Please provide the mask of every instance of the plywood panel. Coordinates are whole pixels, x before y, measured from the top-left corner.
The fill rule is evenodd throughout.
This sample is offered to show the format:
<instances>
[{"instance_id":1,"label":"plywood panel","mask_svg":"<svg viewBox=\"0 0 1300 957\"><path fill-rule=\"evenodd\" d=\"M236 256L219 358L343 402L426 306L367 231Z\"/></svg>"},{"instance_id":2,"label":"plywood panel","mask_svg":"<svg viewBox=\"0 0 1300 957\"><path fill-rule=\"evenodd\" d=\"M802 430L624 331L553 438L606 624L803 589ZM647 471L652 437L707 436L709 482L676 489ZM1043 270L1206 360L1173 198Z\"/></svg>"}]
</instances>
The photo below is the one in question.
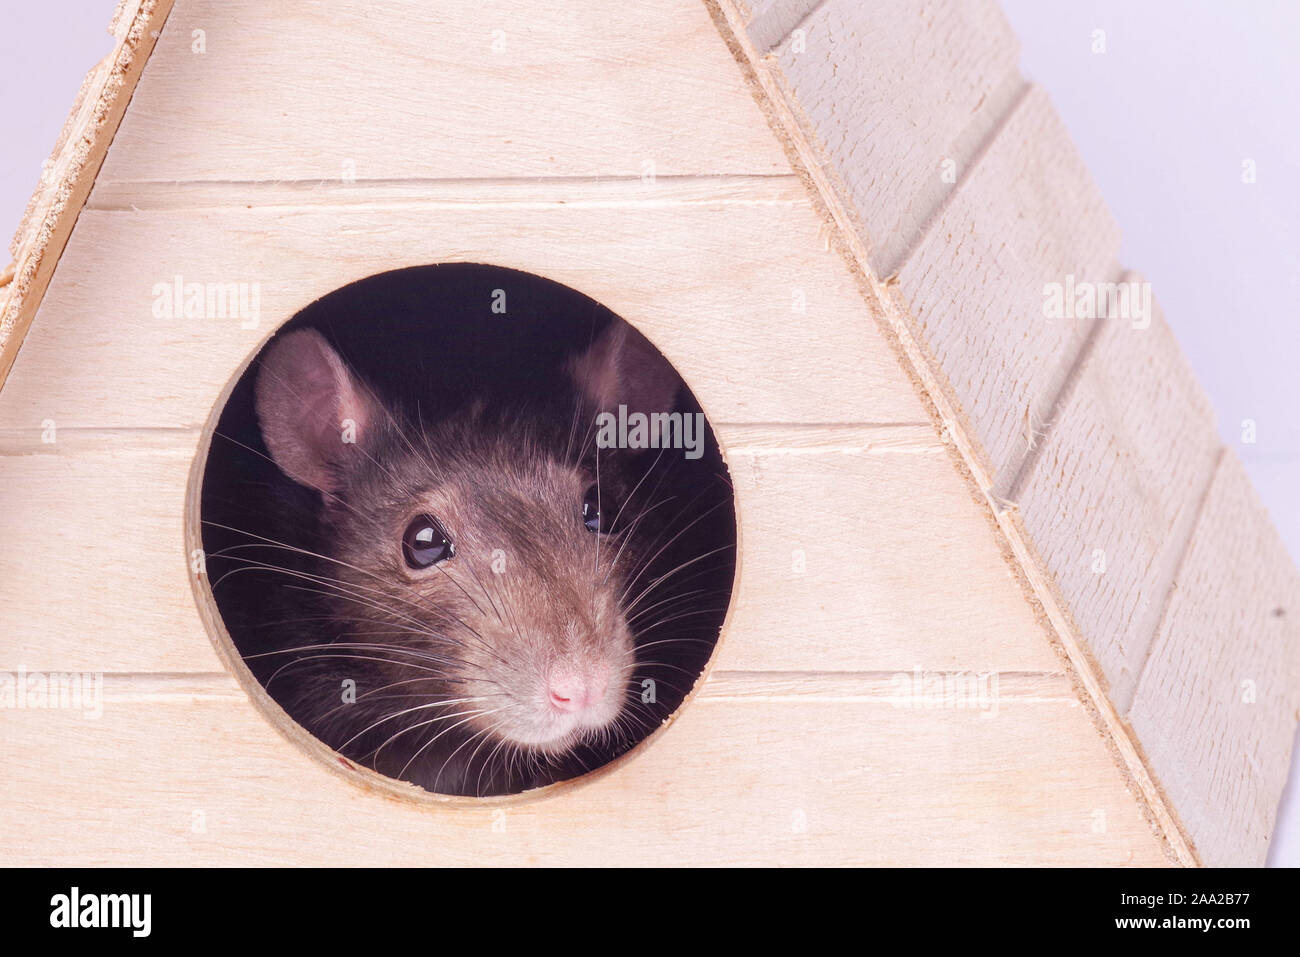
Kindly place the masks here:
<instances>
[{"instance_id":1,"label":"plywood panel","mask_svg":"<svg viewBox=\"0 0 1300 957\"><path fill-rule=\"evenodd\" d=\"M762 88L766 107L805 164L852 260L885 306L884 317L974 479L996 510L1000 531L1032 587L1134 785L1181 861L1194 860L1113 705L1050 573L1041 565L1009 500L1026 458L1040 443L1097 325L1087 314L1067 322L1053 316L1045 295L1080 282L1118 280L1118 231L1042 90L1024 83L1012 65L987 77L986 90L950 115L957 132L943 169L949 190L929 185L885 243L872 223L878 205L860 200L846 183L906 180L916 168L888 156L889 147L931 134L952 100L970 93L969 74L939 56L933 70L919 71L913 55L899 59L900 103L915 89L934 87L935 94L907 112L904 134L882 138L883 149L863 140L861 129L885 108L854 109L862 101L854 77L873 77L896 19L897 5L820 2L773 56L744 28L754 7L721 0L723 31L733 37ZM943 3L918 5L924 23L922 49L958 19ZM996 37L1001 18L991 5L962 6L964 16L984 15L982 27L966 29L958 44ZM837 22L815 49L810 24ZM994 55L979 55L972 63L994 62ZM825 55L836 48L844 54L837 60Z\"/></svg>"},{"instance_id":2,"label":"plywood panel","mask_svg":"<svg viewBox=\"0 0 1300 957\"><path fill-rule=\"evenodd\" d=\"M1045 312L1047 284L1115 281L1119 233L1078 154L1043 92L1036 88L1021 101L983 157L959 188L898 275L898 292L940 374L947 382L996 489L1003 490L1049 419L1061 386L1095 318L1053 318Z\"/></svg>"},{"instance_id":3,"label":"plywood panel","mask_svg":"<svg viewBox=\"0 0 1300 957\"><path fill-rule=\"evenodd\" d=\"M1228 452L1218 470L1137 687L1129 718L1141 740L1152 769L1171 799L1203 862L1210 865L1261 866L1264 862L1300 716L1300 580L1238 460Z\"/></svg>"},{"instance_id":4,"label":"plywood panel","mask_svg":"<svg viewBox=\"0 0 1300 957\"><path fill-rule=\"evenodd\" d=\"M758 864L1162 864L1162 852L1129 797L1085 714L1071 700L1000 700L996 710L803 700L777 702L697 699L670 728L625 764L581 786L508 807L429 807L364 792L285 742L245 700L178 696L158 701L107 701L98 721L75 711L0 710L0 731L11 770L0 782L0 832L10 863L176 865L247 864L605 864L609 865Z\"/></svg>"},{"instance_id":5,"label":"plywood panel","mask_svg":"<svg viewBox=\"0 0 1300 957\"><path fill-rule=\"evenodd\" d=\"M1055 670L1059 663L999 548L993 530L941 448L933 455L894 454L764 455L729 457L742 521L742 599L733 612L734 636L720 653L718 667L779 669L838 662L834 667L908 669L910 660L939 668ZM759 642L744 636L770 633L772 639Z\"/></svg>"},{"instance_id":6,"label":"plywood panel","mask_svg":"<svg viewBox=\"0 0 1300 957\"><path fill-rule=\"evenodd\" d=\"M996 3L991 0L905 0L826 0L800 20L794 4L775 3L749 26L750 37L760 51L785 38L773 53L781 84L844 199L855 215L873 268L881 277L893 274L929 220L966 172L980 146L1023 86L1016 70L1018 44ZM786 36L797 23L799 35Z\"/></svg>"},{"instance_id":7,"label":"plywood panel","mask_svg":"<svg viewBox=\"0 0 1300 957\"><path fill-rule=\"evenodd\" d=\"M80 441L72 434L54 432L55 445L42 445L40 432L0 440L0 650L0 669L139 671L212 671L221 669L197 615L188 579L188 562L183 534L184 496L195 436L146 433L111 434Z\"/></svg>"},{"instance_id":8,"label":"plywood panel","mask_svg":"<svg viewBox=\"0 0 1300 957\"><path fill-rule=\"evenodd\" d=\"M641 328L676 365L713 419L738 422L925 422L919 400L878 332L843 261L824 246L817 217L788 184L751 202L657 201L614 204L566 203L564 192L535 207L511 193L496 204L472 205L494 192L467 187L460 205L410 203L278 206L84 211L36 326L0 399L0 428L31 428L50 418L63 427L201 426L232 373L275 327L316 298L350 281L400 266L446 261L480 261L529 270L586 292ZM155 289L168 287L178 275L186 282L246 284L253 322L239 318L167 319L154 316Z\"/></svg>"},{"instance_id":9,"label":"plywood panel","mask_svg":"<svg viewBox=\"0 0 1300 957\"><path fill-rule=\"evenodd\" d=\"M0 384L3 384L100 167L160 29L171 7L171 0L120 0L110 30L117 40L113 51L89 71L51 154L10 245L15 264L8 277L13 280L9 293L0 304Z\"/></svg>"},{"instance_id":10,"label":"plywood panel","mask_svg":"<svg viewBox=\"0 0 1300 957\"><path fill-rule=\"evenodd\" d=\"M745 670L909 670L915 667L956 670L1052 671L1060 666L997 549L992 531L936 442L903 451L883 440L879 452L837 452L843 432L831 429L823 452L812 452L807 429L796 429L789 444L796 453L736 452L731 458L744 546L738 596L718 667ZM0 636L0 667L118 671L214 671L220 668L192 600L183 525L185 489L197 432L60 430L55 444L43 444L40 432L0 434Z\"/></svg>"},{"instance_id":11,"label":"plywood panel","mask_svg":"<svg viewBox=\"0 0 1300 957\"><path fill-rule=\"evenodd\" d=\"M1032 453L1011 497L1035 548L1071 610L1072 617L1109 683L1110 696L1119 712L1127 709L1179 559L1185 549L1220 451L1212 411L1161 314L1150 299L1153 314L1142 318L1106 318L1053 416L1047 436ZM1132 273L1124 278L1136 298L1150 292L1140 276Z\"/></svg>"},{"instance_id":12,"label":"plywood panel","mask_svg":"<svg viewBox=\"0 0 1300 957\"><path fill-rule=\"evenodd\" d=\"M548 0L476 0L472 2L409 0L372 5L248 0L178 0L102 172L104 180L381 180L410 178L617 176L788 172L788 166L701 2L672 0L598 5Z\"/></svg>"}]
</instances>

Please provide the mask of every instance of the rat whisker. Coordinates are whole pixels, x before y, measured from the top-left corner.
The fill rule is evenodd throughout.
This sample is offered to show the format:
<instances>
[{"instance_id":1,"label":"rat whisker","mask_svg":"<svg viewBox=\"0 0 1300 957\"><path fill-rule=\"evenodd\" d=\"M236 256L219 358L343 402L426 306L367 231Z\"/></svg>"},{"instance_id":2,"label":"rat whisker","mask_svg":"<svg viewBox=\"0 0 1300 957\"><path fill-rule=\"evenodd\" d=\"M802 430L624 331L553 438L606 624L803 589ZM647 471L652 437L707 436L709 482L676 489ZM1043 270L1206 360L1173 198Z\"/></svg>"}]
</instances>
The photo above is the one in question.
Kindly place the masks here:
<instances>
[{"instance_id":1,"label":"rat whisker","mask_svg":"<svg viewBox=\"0 0 1300 957\"><path fill-rule=\"evenodd\" d=\"M614 559L610 564L602 584L608 583L609 578L617 567L620 559L628 544L632 541L642 521L657 508L676 500L677 496L669 496L640 511L623 536L623 540Z\"/></svg>"},{"instance_id":2,"label":"rat whisker","mask_svg":"<svg viewBox=\"0 0 1300 957\"><path fill-rule=\"evenodd\" d=\"M433 783L436 789L437 783L448 764L456 754L482 734L488 733L490 729L482 729L469 737L453 751L447 756L434 779ZM410 765L429 745L426 745L418 751L417 751L402 769L401 774L404 776ZM501 709L500 710L489 713L498 713ZM452 727L458 727L458 725Z\"/></svg>"},{"instance_id":3,"label":"rat whisker","mask_svg":"<svg viewBox=\"0 0 1300 957\"><path fill-rule=\"evenodd\" d=\"M304 651L384 651L394 654L413 656L421 660L449 665L466 666L471 664L463 659L438 656L395 645L361 642L330 642L296 646L245 655L245 659L255 659Z\"/></svg>"},{"instance_id":4,"label":"rat whisker","mask_svg":"<svg viewBox=\"0 0 1300 957\"><path fill-rule=\"evenodd\" d=\"M726 609L714 607L692 610L680 611L674 614L658 618L640 627L642 631L648 633L652 632L674 622L701 617L715 618ZM637 647L648 647L648 645L640 645Z\"/></svg>"},{"instance_id":5,"label":"rat whisker","mask_svg":"<svg viewBox=\"0 0 1300 957\"><path fill-rule=\"evenodd\" d=\"M625 616L630 626L649 612L664 605L671 604L679 604L688 599L705 594L710 590L704 589L698 589L665 597L637 611L635 615Z\"/></svg>"},{"instance_id":6,"label":"rat whisker","mask_svg":"<svg viewBox=\"0 0 1300 957\"><path fill-rule=\"evenodd\" d=\"M623 593L622 602L641 577L653 564L663 552L677 541L688 531L727 503L724 501L720 501L695 517L667 541L644 562L640 571L635 574L629 582ZM714 550L707 554L711 554L732 546L728 545Z\"/></svg>"},{"instance_id":7,"label":"rat whisker","mask_svg":"<svg viewBox=\"0 0 1300 957\"><path fill-rule=\"evenodd\" d=\"M410 765L420 754L444 734L455 729L477 717L492 714L497 712L478 709L446 715L440 715L422 722L418 722L400 730L391 736L372 753L373 757L377 762L380 752L400 736L409 732L432 726L440 721L461 717L463 720L440 731L414 755L400 771L398 776L404 776Z\"/></svg>"},{"instance_id":8,"label":"rat whisker","mask_svg":"<svg viewBox=\"0 0 1300 957\"><path fill-rule=\"evenodd\" d=\"M658 645L680 643L697 643L711 648L716 645L716 640L691 637L678 637L653 641L643 644L637 645L638 652Z\"/></svg>"},{"instance_id":9,"label":"rat whisker","mask_svg":"<svg viewBox=\"0 0 1300 957\"><path fill-rule=\"evenodd\" d=\"M386 580L381 576L346 562L293 546L262 536L253 533L212 522L206 522L204 524L213 525L222 529L251 537L257 539L267 547L278 547L306 556L329 561L373 578L382 583L387 584ZM483 642L483 648L491 654L493 650L484 637L457 616L453 615L461 625ZM445 611L437 605L425 607L405 599L398 599L403 601L410 607L420 611L430 610L440 612ZM257 547L253 545L235 546L220 551L224 552L243 547ZM393 597L379 589L372 588L367 590L373 592L380 592L386 597ZM224 576L212 586L214 590L228 576ZM271 569L283 567L266 564L259 566ZM251 562L251 559L237 559L227 556L227 560L237 560ZM350 583L343 583L354 585L359 588L366 587ZM337 582L342 580L332 579Z\"/></svg>"},{"instance_id":10,"label":"rat whisker","mask_svg":"<svg viewBox=\"0 0 1300 957\"><path fill-rule=\"evenodd\" d=\"M480 696L474 696L432 701L389 714L359 731L340 745L339 750L345 749L354 741L380 725L412 713L437 708L443 708L452 705L474 703L485 699Z\"/></svg>"},{"instance_id":11,"label":"rat whisker","mask_svg":"<svg viewBox=\"0 0 1300 957\"><path fill-rule=\"evenodd\" d=\"M734 545L727 544L701 554L676 566L671 570L658 576L629 604L625 605L624 612L626 614L633 610L642 599L651 593L675 574L701 561L720 553L734 549Z\"/></svg>"},{"instance_id":12,"label":"rat whisker","mask_svg":"<svg viewBox=\"0 0 1300 957\"><path fill-rule=\"evenodd\" d=\"M325 654L298 657L280 667L265 681L264 686L268 687L282 671L293 666L307 662L334 658L341 659L366 660L384 663L414 670L421 670L441 675L441 671L404 661L373 656L367 656L343 653Z\"/></svg>"}]
</instances>

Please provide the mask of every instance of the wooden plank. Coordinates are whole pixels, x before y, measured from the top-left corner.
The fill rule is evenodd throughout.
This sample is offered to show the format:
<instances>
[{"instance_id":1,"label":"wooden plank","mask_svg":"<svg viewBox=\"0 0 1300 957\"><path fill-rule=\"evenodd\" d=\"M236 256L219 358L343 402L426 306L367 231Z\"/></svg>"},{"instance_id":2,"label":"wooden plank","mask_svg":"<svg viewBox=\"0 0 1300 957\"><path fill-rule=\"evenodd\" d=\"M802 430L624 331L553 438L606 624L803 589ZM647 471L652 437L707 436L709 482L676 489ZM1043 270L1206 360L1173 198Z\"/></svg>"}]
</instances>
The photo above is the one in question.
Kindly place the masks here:
<instances>
[{"instance_id":1,"label":"wooden plank","mask_svg":"<svg viewBox=\"0 0 1300 957\"><path fill-rule=\"evenodd\" d=\"M113 52L90 70L33 195L11 245L16 268L9 294L0 306L0 386L3 385L101 165L159 31L170 10L172 0L122 0L111 27L118 40Z\"/></svg>"},{"instance_id":2,"label":"wooden plank","mask_svg":"<svg viewBox=\"0 0 1300 957\"><path fill-rule=\"evenodd\" d=\"M732 455L729 459L742 525L741 593L732 613L730 634L719 656L719 668L777 670L808 667L809 663L836 662L834 668L905 670L913 666L965 669L1055 670L1060 664L997 546L993 530L945 456L882 453L871 455Z\"/></svg>"},{"instance_id":3,"label":"wooden plank","mask_svg":"<svg viewBox=\"0 0 1300 957\"><path fill-rule=\"evenodd\" d=\"M842 432L832 427L821 453L808 453L808 429L795 429L799 454L730 454L744 548L736 601L716 666L733 670L792 670L907 671L915 667L953 670L1052 671L1060 667L994 542L992 530L943 455L900 452L888 441L869 453L838 451ZM43 444L40 432L0 433L0 636L0 667L136 672L221 670L191 595L184 521L187 480L199 433L190 430L82 431L59 428L55 444Z\"/></svg>"},{"instance_id":4,"label":"wooden plank","mask_svg":"<svg viewBox=\"0 0 1300 957\"><path fill-rule=\"evenodd\" d=\"M760 52L784 38L773 54L778 80L822 160L822 167L853 212L872 267L880 277L891 275L953 188L1024 85L1016 69L1019 45L994 0L866 0L827 0L798 20L792 5L778 4L748 26L749 37ZM796 24L800 34L786 36Z\"/></svg>"},{"instance_id":5,"label":"wooden plank","mask_svg":"<svg viewBox=\"0 0 1300 957\"><path fill-rule=\"evenodd\" d=\"M104 180L248 180L309 181L359 179L788 173L789 166L701 3L667 0L599 6L555 0L484 0L432 4L419 0L394 0L379 15L366 4L265 3L260 0L179 0L171 25L164 31L104 170ZM205 30L199 54L194 30Z\"/></svg>"},{"instance_id":6,"label":"wooden plank","mask_svg":"<svg viewBox=\"0 0 1300 957\"><path fill-rule=\"evenodd\" d=\"M0 396L0 428L32 428L51 418L61 427L195 427L205 422L221 388L271 331L311 301L352 280L402 266L445 261L490 262L531 271L584 291L642 329L675 364L714 420L763 422L824 421L829 411L842 422L925 423L926 413L868 314L846 264L824 245L820 222L803 199L784 203L587 206L555 205L522 213L510 205L486 208L398 206L378 215L364 205L141 211L86 210L11 381ZM179 275L189 282L244 283L257 294L256 323L235 318L161 319L153 316L154 290Z\"/></svg>"},{"instance_id":7,"label":"wooden plank","mask_svg":"<svg viewBox=\"0 0 1300 957\"><path fill-rule=\"evenodd\" d=\"M1041 89L1025 86L1015 68L1017 46L995 3L880 5L828 0L801 22L802 43L787 39L767 66L816 167L818 186L833 193L871 271L882 280L898 274L897 295L922 355L956 403L955 412L976 447L978 474L1002 491L1051 409L1087 332L1086 323L1050 323L1044 320L1043 284L1115 278L1119 234L1086 170Z\"/></svg>"},{"instance_id":8,"label":"wooden plank","mask_svg":"<svg viewBox=\"0 0 1300 957\"><path fill-rule=\"evenodd\" d=\"M1093 322L1050 318L1046 313L1046 285L1116 280L1119 233L1088 173L1045 95L1035 87L1021 103L898 274L897 292L915 324L922 347L931 354L964 418L982 468L1001 494L1052 414L1058 394Z\"/></svg>"},{"instance_id":9,"label":"wooden plank","mask_svg":"<svg viewBox=\"0 0 1300 957\"><path fill-rule=\"evenodd\" d=\"M703 205L715 208L740 204L807 205L807 190L795 174L780 175L659 176L649 183L637 177L487 178L360 180L350 183L336 182L274 181L100 182L86 205L87 209L118 211L174 211L216 208L346 206L376 214L404 206L469 210L489 208L512 209L525 218L530 210L560 206L586 208Z\"/></svg>"},{"instance_id":10,"label":"wooden plank","mask_svg":"<svg viewBox=\"0 0 1300 957\"><path fill-rule=\"evenodd\" d=\"M184 498L196 434L143 431L114 433L80 439L71 431L55 432L56 443L47 446L38 431L8 438L0 448L0 627L0 668L63 669L102 671L213 671L221 668L197 615L191 590L183 530Z\"/></svg>"},{"instance_id":11,"label":"wooden plank","mask_svg":"<svg viewBox=\"0 0 1300 957\"><path fill-rule=\"evenodd\" d=\"M1134 792L1180 863L1197 862L1127 728L1107 696L1102 680L1047 572L1036 559L1020 525L998 494L1020 471L1023 449L1001 458L989 453L988 436L1005 441L1010 431L988 428L1024 419L1025 446L1033 444L1038 428L1031 404L1008 403L997 374L978 375L981 366L1008 379L1012 398L1036 395L1041 410L1052 410L1087 337L1086 331L1052 355L1030 348L1038 340L1034 326L996 321L1007 305L1045 288L1040 277L1024 284L987 281L1014 277L1017 262L1028 260L1031 276L1044 261L1062 263L1073 257L1052 251L1077 249L1086 259L1097 247L1115 249L1115 231L1056 119L1043 106L1041 92L1032 88L1012 98L1011 114L993 123L991 136L973 152L975 166L957 179L960 187L923 227L921 243L908 242L906 260L915 266L928 244L933 247L932 268L918 274L932 285L929 306L944 305L930 323L952 313L948 350L962 345L961 333L968 333L966 360L937 352L912 310L917 289L901 294L897 275L881 275L872 264L871 240L842 182L843 170L827 160L823 136L850 136L855 122L847 111L829 108L821 118L829 133L817 129L791 92L786 68L775 58L761 56L744 29L745 19L734 0L719 0L719 28L758 84L765 112L771 115L811 180L848 261L863 279L870 299L879 302L890 334L973 480L993 508L999 530L1027 587L1031 589L1102 729L1134 787ZM1024 117L1046 114L1051 156L1035 156L1033 136ZM991 213L976 222L968 213L969 195L983 193ZM954 257L953 250L970 252L982 243L1004 256ZM972 406L973 384L985 384L984 405ZM972 425L971 408L982 409L987 420ZM1031 379L1036 368L1043 380L1026 389L1022 380ZM1021 304L1041 316L1044 301ZM992 320L979 309L993 299ZM854 62L845 68L846 75L867 65ZM1072 226L1060 210L1080 215ZM1008 154L1028 158L1028 162L1010 162ZM955 369L962 376L956 387L950 377ZM928 113L921 111L915 121L923 124ZM970 189L984 177L984 190ZM1048 281L1062 282L1070 275L1050 277ZM1045 236L1033 235L1041 222Z\"/></svg>"},{"instance_id":12,"label":"wooden plank","mask_svg":"<svg viewBox=\"0 0 1300 957\"><path fill-rule=\"evenodd\" d=\"M694 700L759 702L798 701L887 704L897 707L964 707L986 712L991 718L1004 702L1077 702L1076 696L1062 672L970 672L914 671L906 672L796 671L736 671L712 669L697 691ZM245 702L248 696L235 677L226 672L81 672L82 677L91 673L95 688L87 696L97 702L69 703L86 711L142 703L189 702L202 699Z\"/></svg>"},{"instance_id":13,"label":"wooden plank","mask_svg":"<svg viewBox=\"0 0 1300 957\"><path fill-rule=\"evenodd\" d=\"M815 700L825 702L888 704L898 707L957 707L977 709L992 717L1002 704L1009 701L1056 702L1078 702L1063 673L1007 672L964 672L916 670L905 672L734 671L713 669L698 691L697 700L720 701L773 702Z\"/></svg>"},{"instance_id":14,"label":"wooden plank","mask_svg":"<svg viewBox=\"0 0 1300 957\"><path fill-rule=\"evenodd\" d=\"M1300 580L1236 456L1226 453L1218 469L1143 669L1129 717L1153 770L1175 806L1202 861L1209 865L1260 866L1264 863L1300 717Z\"/></svg>"},{"instance_id":15,"label":"wooden plank","mask_svg":"<svg viewBox=\"0 0 1300 957\"><path fill-rule=\"evenodd\" d=\"M227 699L108 704L97 721L75 711L0 710L10 770L0 781L0 834L12 864L70 865L371 864L915 864L1164 864L1159 844L1141 819L1100 741L1076 703L1002 700L994 717L977 708L903 707L884 702L698 700L689 705L675 723L625 762L593 779L510 804L430 805L369 793L336 775L279 736L247 702Z\"/></svg>"},{"instance_id":16,"label":"wooden plank","mask_svg":"<svg viewBox=\"0 0 1300 957\"><path fill-rule=\"evenodd\" d=\"M945 445L931 425L870 425L843 423L716 423L717 432L725 437L725 452L729 459L736 456L777 456L811 454L822 455L828 452L838 452L847 454L885 452L925 455L945 455Z\"/></svg>"},{"instance_id":17,"label":"wooden plank","mask_svg":"<svg viewBox=\"0 0 1300 957\"><path fill-rule=\"evenodd\" d=\"M1151 313L1144 318L1105 318L1052 418L1047 436L1032 452L1020 478L1008 495L1041 561L1053 577L1075 623L1109 683L1110 698L1121 713L1127 709L1178 562L1186 546L1220 452L1213 413L1161 313L1149 299ZM1150 289L1138 274L1122 278L1139 301Z\"/></svg>"}]
</instances>

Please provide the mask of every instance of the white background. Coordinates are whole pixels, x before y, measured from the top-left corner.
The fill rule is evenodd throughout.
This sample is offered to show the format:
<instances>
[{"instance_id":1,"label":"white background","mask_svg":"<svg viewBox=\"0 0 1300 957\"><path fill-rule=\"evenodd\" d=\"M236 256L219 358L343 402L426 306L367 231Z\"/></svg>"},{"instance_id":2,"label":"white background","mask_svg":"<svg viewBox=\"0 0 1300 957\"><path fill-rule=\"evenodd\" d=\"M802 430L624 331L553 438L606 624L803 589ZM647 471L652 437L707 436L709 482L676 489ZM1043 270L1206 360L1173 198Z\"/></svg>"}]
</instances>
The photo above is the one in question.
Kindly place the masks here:
<instances>
[{"instance_id":1,"label":"white background","mask_svg":"<svg viewBox=\"0 0 1300 957\"><path fill-rule=\"evenodd\" d=\"M1300 557L1300 376L1300 267L1300 2L1260 0L1003 0L1004 9L1021 39L1023 71L1048 90L1124 232L1123 263L1144 273L1216 410L1222 436L1240 454L1294 557ZM3 0L0 36L0 100L5 106L0 163L0 232L7 244L88 68L112 48L106 29L114 0ZM1269 863L1300 867L1300 785L1294 762ZM1243 419L1257 422L1257 444L1240 443ZM1254 159L1257 182L1242 183L1242 162ZM1105 53L1092 53L1095 30L1105 31Z\"/></svg>"}]
</instances>

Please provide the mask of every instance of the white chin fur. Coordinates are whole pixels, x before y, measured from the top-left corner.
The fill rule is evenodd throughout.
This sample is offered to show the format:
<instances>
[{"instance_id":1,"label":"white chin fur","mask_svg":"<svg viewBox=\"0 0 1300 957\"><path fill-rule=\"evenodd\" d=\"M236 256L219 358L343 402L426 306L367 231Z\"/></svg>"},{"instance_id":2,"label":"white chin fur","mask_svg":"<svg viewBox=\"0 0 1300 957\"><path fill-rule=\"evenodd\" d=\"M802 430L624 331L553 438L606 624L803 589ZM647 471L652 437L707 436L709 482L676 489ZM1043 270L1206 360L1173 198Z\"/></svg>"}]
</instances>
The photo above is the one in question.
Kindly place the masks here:
<instances>
[{"instance_id":1,"label":"white chin fur","mask_svg":"<svg viewBox=\"0 0 1300 957\"><path fill-rule=\"evenodd\" d=\"M612 723L620 711L618 699L607 699L598 706L581 714L572 715L546 714L530 728L500 728L497 732L511 742L547 753L558 754L573 746L586 735L606 727Z\"/></svg>"}]
</instances>

